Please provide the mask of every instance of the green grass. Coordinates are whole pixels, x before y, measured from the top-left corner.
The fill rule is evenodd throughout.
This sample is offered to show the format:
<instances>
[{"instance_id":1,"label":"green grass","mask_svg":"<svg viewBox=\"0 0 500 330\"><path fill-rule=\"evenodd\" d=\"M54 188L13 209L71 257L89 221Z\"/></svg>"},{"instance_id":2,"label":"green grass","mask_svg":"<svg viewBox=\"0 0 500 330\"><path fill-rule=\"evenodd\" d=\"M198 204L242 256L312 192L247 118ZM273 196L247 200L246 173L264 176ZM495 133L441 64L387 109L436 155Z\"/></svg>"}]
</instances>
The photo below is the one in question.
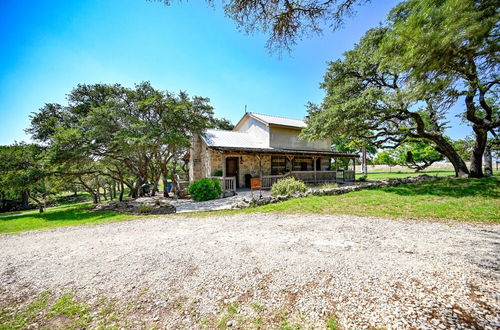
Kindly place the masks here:
<instances>
[{"instance_id":1,"label":"green grass","mask_svg":"<svg viewBox=\"0 0 500 330\"><path fill-rule=\"evenodd\" d=\"M388 171L380 172L372 172L368 171L367 180L376 180L394 178L402 178L418 176L424 174L432 176L437 176L441 177L448 176L454 176L455 172L452 170L431 170L418 173L407 171L400 171L386 172ZM356 178L362 177L362 173L356 174Z\"/></svg>"},{"instance_id":2,"label":"green grass","mask_svg":"<svg viewBox=\"0 0 500 330\"><path fill-rule=\"evenodd\" d=\"M451 176L455 176L455 171L452 169L428 169L421 172L416 172L410 169L406 169L402 170L394 170L390 172L388 171L372 171L368 170L368 174L367 179L370 180L377 180L393 178L400 178L413 177L425 174L432 176L445 177ZM355 178L359 179L362 175L361 173L357 173ZM496 176L500 175L500 171L495 171Z\"/></svg>"},{"instance_id":3,"label":"green grass","mask_svg":"<svg viewBox=\"0 0 500 330\"><path fill-rule=\"evenodd\" d=\"M17 212L12 212L0 214L0 233L13 233L34 230L39 230L67 226L86 224L95 224L104 222L125 220L133 218L132 216L120 214L112 211L93 211L89 209L92 203L82 203L78 204L71 204L47 208L45 213L40 213L36 210L32 210Z\"/></svg>"},{"instance_id":4,"label":"green grass","mask_svg":"<svg viewBox=\"0 0 500 330\"><path fill-rule=\"evenodd\" d=\"M465 179L445 178L441 180L430 181L419 184L408 184L395 187L362 190L342 195L332 196L313 196L288 200L284 202L240 210L235 210L208 212L207 215L261 212L275 212L287 214L307 213L326 214L346 214L381 217L393 219L405 218L410 219L428 219L500 223L500 181L498 177L479 179Z\"/></svg>"}]
</instances>

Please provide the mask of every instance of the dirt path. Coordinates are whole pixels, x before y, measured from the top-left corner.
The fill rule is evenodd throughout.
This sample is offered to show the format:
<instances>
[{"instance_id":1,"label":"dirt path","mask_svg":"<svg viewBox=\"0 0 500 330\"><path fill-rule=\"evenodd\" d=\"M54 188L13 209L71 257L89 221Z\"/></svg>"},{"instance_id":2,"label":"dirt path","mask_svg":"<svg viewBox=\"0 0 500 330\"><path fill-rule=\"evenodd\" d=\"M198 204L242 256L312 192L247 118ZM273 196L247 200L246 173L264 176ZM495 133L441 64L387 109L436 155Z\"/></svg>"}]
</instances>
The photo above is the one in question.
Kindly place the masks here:
<instances>
[{"instance_id":1,"label":"dirt path","mask_svg":"<svg viewBox=\"0 0 500 330\"><path fill-rule=\"evenodd\" d=\"M335 318L342 327L419 327L498 328L500 324L500 226L399 221L348 216L286 215L243 214L229 217L205 217L187 218L180 215L93 226L73 227L14 235L0 236L0 301L24 300L46 290L58 293L74 291L78 297L93 305L102 295L123 304L131 301L135 304L124 317L137 327L155 325L182 328L199 327L203 324L214 325L222 319L229 326L252 325L252 320L259 319L266 325L277 325L284 322L297 322L314 326L324 326L326 318ZM237 311L227 312L227 305L237 306Z\"/></svg>"}]
</instances>

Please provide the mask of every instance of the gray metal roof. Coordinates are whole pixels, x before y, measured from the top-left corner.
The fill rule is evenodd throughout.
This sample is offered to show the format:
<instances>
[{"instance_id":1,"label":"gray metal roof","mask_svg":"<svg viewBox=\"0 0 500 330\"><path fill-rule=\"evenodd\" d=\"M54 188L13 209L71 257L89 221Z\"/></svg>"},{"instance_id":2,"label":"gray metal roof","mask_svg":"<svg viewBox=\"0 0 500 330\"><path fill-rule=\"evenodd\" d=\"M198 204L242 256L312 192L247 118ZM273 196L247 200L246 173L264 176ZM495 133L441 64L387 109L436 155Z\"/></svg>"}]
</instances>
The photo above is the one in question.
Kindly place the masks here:
<instances>
[{"instance_id":1,"label":"gray metal roof","mask_svg":"<svg viewBox=\"0 0 500 330\"><path fill-rule=\"evenodd\" d=\"M222 130L212 129L208 129L202 137L202 138L208 147L222 147L245 148L255 148L260 149L265 148L269 149L269 141L265 140L259 139L254 135L244 132Z\"/></svg>"},{"instance_id":2,"label":"gray metal roof","mask_svg":"<svg viewBox=\"0 0 500 330\"><path fill-rule=\"evenodd\" d=\"M250 116L255 118L266 123L267 124L285 126L293 127L304 128L307 126L306 122L303 120L294 119L290 118L275 116L251 112L247 114L251 115Z\"/></svg>"},{"instance_id":3,"label":"gray metal roof","mask_svg":"<svg viewBox=\"0 0 500 330\"><path fill-rule=\"evenodd\" d=\"M239 153L252 153L275 154L302 155L307 156L322 156L327 157L350 158L358 158L361 156L357 154L335 152L331 151L300 150L292 149L266 148L245 148L235 147L227 146L229 147L219 146L212 146L210 148L215 150L229 152L233 151Z\"/></svg>"}]
</instances>

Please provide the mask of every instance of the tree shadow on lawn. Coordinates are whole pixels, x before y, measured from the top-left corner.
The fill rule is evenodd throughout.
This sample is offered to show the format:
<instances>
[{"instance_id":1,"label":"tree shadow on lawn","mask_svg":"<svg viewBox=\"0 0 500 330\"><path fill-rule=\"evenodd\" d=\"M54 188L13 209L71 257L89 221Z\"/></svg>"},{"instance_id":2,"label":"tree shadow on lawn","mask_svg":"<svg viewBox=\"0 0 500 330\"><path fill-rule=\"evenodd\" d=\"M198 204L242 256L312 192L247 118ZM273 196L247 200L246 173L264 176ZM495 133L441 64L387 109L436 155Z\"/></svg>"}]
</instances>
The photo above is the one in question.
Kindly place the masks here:
<instances>
[{"instance_id":1,"label":"tree shadow on lawn","mask_svg":"<svg viewBox=\"0 0 500 330\"><path fill-rule=\"evenodd\" d=\"M407 184L395 187L391 187L383 188L383 191L405 196L425 195L444 196L457 198L466 197L477 196L496 199L500 198L500 180L496 177L487 177L489 178L473 179L447 178L440 180L424 182L419 184Z\"/></svg>"},{"instance_id":2,"label":"tree shadow on lawn","mask_svg":"<svg viewBox=\"0 0 500 330\"><path fill-rule=\"evenodd\" d=\"M0 217L0 222L25 219L33 220L54 221L69 221L73 222L98 221L118 216L121 214L111 211L96 211L89 209L90 205L86 203L79 205L68 205L65 207L59 208L55 210L47 209L47 211L43 213L34 213L18 214L10 216Z\"/></svg>"}]
</instances>

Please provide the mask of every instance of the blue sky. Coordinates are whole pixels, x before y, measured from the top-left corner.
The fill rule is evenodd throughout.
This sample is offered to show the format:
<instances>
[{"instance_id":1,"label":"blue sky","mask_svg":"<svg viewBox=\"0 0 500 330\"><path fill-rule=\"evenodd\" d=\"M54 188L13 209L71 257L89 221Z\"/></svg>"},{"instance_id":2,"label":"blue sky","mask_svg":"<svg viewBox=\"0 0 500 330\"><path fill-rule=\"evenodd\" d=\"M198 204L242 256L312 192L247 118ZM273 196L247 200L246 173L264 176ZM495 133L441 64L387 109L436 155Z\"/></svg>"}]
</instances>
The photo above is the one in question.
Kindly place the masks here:
<instances>
[{"instance_id":1,"label":"blue sky","mask_svg":"<svg viewBox=\"0 0 500 330\"><path fill-rule=\"evenodd\" d=\"M0 7L0 145L30 139L23 131L29 124L29 115L48 102L64 103L66 94L79 83L120 83L128 87L147 79L158 89L174 91L185 90L190 94L209 97L217 117L225 117L236 123L243 114L245 103L250 111L300 118L305 115L305 105L308 101L320 102L324 94L319 86L329 61L339 58L343 52L351 48L368 29L377 25L398 2L394 0L376 0L359 8L356 16L350 18L343 29L301 41L290 55L285 54L280 58L267 52L265 48L266 35L247 35L238 31L233 21L225 17L221 8L211 8L202 0L178 3L166 6L160 3L141 0L100 0L62 1L2 0ZM451 116L453 128L447 132L455 139L469 134L470 129L460 125L459 120Z\"/></svg>"}]
</instances>

